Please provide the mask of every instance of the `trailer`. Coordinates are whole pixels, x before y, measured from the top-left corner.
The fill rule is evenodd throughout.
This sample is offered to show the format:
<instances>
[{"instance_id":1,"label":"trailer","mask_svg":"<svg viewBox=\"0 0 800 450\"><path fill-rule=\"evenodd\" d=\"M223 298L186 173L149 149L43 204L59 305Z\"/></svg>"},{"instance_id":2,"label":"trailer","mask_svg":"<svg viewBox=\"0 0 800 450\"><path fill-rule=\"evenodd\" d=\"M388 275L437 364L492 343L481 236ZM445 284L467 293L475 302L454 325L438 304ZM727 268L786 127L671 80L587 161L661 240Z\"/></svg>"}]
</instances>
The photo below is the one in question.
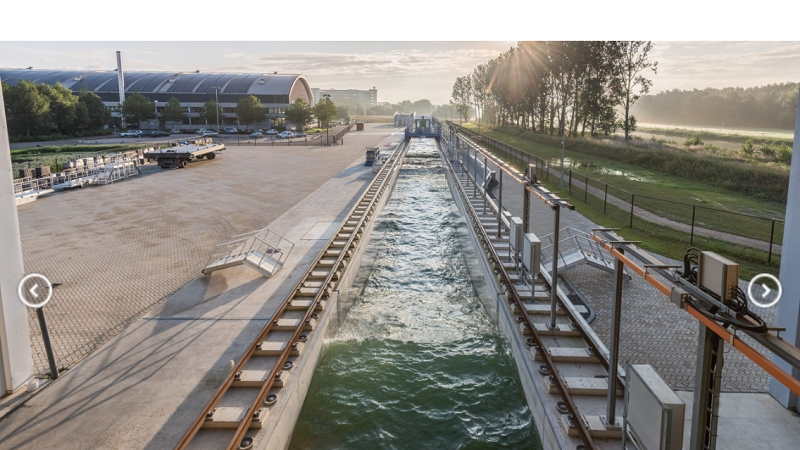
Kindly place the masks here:
<instances>
[{"instance_id":1,"label":"trailer","mask_svg":"<svg viewBox=\"0 0 800 450\"><path fill-rule=\"evenodd\" d=\"M225 150L224 144L214 144L211 138L197 138L185 141L168 142L166 146L158 146L153 150L149 151L146 155L148 161L155 160L162 169L181 168L186 167L189 162L197 161L204 158L210 160L215 159L216 153Z\"/></svg>"}]
</instances>

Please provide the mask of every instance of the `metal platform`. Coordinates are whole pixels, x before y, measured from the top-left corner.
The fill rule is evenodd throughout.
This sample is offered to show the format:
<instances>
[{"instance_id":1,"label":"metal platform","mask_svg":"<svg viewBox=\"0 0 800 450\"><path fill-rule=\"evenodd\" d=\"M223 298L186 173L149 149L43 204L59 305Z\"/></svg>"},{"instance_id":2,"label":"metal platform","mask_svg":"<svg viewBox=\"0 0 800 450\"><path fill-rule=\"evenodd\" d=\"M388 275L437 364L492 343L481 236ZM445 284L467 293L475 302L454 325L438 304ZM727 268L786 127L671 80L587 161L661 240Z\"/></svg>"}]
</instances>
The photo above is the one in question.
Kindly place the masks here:
<instances>
[{"instance_id":1,"label":"metal platform","mask_svg":"<svg viewBox=\"0 0 800 450\"><path fill-rule=\"evenodd\" d=\"M593 240L589 234L571 227L565 227L560 230L560 235L558 255L558 272L565 271L577 266L584 264L594 267L609 273L614 273L614 259L609 252L604 249ZM542 244L542 261L549 267L553 257L553 233L540 237ZM630 279L630 275L625 271L625 278Z\"/></svg>"},{"instance_id":2,"label":"metal platform","mask_svg":"<svg viewBox=\"0 0 800 450\"><path fill-rule=\"evenodd\" d=\"M240 235L234 236L233 240L216 246L206 266L201 272L206 275L218 270L243 264L249 266L268 278L272 277L275 273L283 267L288 256L295 244L269 228L263 229Z\"/></svg>"}]
</instances>

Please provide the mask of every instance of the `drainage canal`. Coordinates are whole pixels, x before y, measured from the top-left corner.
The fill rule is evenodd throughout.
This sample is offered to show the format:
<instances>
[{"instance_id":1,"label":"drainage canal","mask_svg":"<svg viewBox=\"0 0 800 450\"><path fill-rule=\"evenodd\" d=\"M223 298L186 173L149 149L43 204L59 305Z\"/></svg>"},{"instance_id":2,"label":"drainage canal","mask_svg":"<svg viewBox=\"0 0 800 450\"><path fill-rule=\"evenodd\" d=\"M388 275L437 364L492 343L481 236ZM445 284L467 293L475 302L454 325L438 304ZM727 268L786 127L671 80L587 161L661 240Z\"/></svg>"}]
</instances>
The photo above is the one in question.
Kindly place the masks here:
<instances>
[{"instance_id":1,"label":"drainage canal","mask_svg":"<svg viewBox=\"0 0 800 450\"><path fill-rule=\"evenodd\" d=\"M294 449L372 449L541 448L508 344L485 314L471 282L458 242L457 225L463 222L453 202L433 138L413 140L392 196L379 219L376 229L386 230L381 239L377 234L369 244L377 247L377 258L365 287L335 336L328 340L316 369L289 448Z\"/></svg>"}]
</instances>

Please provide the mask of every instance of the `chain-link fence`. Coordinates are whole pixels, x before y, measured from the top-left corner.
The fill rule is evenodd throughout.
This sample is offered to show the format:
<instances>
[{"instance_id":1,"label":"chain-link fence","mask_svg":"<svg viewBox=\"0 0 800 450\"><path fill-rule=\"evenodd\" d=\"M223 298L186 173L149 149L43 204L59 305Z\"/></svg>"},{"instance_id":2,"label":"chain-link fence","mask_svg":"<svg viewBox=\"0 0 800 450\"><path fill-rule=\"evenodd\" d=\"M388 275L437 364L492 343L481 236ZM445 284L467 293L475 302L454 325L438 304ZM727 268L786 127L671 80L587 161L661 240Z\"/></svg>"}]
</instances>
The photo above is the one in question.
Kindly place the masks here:
<instances>
[{"instance_id":1,"label":"chain-link fence","mask_svg":"<svg viewBox=\"0 0 800 450\"><path fill-rule=\"evenodd\" d=\"M691 245L701 242L707 244L719 241L735 244L751 250L750 254L771 264L775 255L779 254L784 231L784 220L777 218L763 217L659 198L636 194L570 169L563 172L563 184L575 202L582 202L622 223L627 223L628 227L645 231L655 228L664 228L686 233L689 237L679 236ZM530 164L535 164L537 177L540 181L557 183L562 175L560 167L553 167L550 159L539 157L469 129L455 125L460 133L522 170Z\"/></svg>"}]
</instances>

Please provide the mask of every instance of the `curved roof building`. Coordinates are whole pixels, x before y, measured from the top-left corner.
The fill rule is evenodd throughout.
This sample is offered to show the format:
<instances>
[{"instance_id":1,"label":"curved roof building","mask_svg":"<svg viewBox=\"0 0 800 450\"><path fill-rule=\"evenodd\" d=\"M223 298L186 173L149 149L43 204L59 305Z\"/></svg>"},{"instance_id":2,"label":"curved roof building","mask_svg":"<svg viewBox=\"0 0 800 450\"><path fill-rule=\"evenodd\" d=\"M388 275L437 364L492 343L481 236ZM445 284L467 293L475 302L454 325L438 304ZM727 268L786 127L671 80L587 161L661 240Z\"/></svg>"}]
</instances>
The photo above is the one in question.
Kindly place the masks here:
<instances>
[{"instance_id":1,"label":"curved roof building","mask_svg":"<svg viewBox=\"0 0 800 450\"><path fill-rule=\"evenodd\" d=\"M188 116L184 123L191 125L190 117L198 117L197 109L209 100L214 99L217 88L219 102L224 112L226 125L237 124L235 114L232 110L240 98L255 95L268 110L268 119L282 118L283 109L298 99L303 99L310 104L314 103L311 89L305 77L295 74L168 72L144 72L124 71L125 96L138 92L156 102L157 107L161 107L172 97L176 97L187 110ZM116 115L119 103L119 85L116 71L71 71L16 69L0 69L0 81L13 85L22 80L53 85L59 83L76 93L84 88L97 94Z\"/></svg>"}]
</instances>

